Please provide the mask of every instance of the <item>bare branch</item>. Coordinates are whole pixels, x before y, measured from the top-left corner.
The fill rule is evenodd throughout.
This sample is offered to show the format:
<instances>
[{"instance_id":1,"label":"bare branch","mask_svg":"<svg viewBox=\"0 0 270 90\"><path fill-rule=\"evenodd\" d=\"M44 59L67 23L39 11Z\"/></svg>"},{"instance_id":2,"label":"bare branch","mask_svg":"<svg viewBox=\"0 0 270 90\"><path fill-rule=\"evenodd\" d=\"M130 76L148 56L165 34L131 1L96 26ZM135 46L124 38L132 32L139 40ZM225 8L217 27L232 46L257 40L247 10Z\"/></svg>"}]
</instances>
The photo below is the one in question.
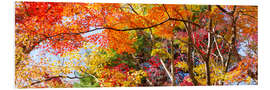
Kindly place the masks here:
<instances>
[{"instance_id":1,"label":"bare branch","mask_svg":"<svg viewBox=\"0 0 270 90\"><path fill-rule=\"evenodd\" d=\"M53 76L49 78L42 80L34 82L29 85L24 86L23 88L24 88L38 84L44 82L49 81L56 78L63 78L76 79L85 78L83 77L79 77L75 76L75 77L66 76L62 76L58 75L60 76Z\"/></svg>"},{"instance_id":2,"label":"bare branch","mask_svg":"<svg viewBox=\"0 0 270 90\"><path fill-rule=\"evenodd\" d=\"M216 48L220 57L221 61L224 62L224 59L222 54L221 53L216 40L216 37L214 37L214 43L215 41Z\"/></svg>"},{"instance_id":3,"label":"bare branch","mask_svg":"<svg viewBox=\"0 0 270 90\"><path fill-rule=\"evenodd\" d=\"M221 11L227 14L230 14L230 12L229 12L223 8L219 5L216 5Z\"/></svg>"},{"instance_id":4,"label":"bare branch","mask_svg":"<svg viewBox=\"0 0 270 90\"><path fill-rule=\"evenodd\" d=\"M167 10L167 9L164 4L162 5L165 10L166 13L169 18L171 18Z\"/></svg>"},{"instance_id":5,"label":"bare branch","mask_svg":"<svg viewBox=\"0 0 270 90\"><path fill-rule=\"evenodd\" d=\"M160 57L160 61L167 74L172 81L173 79L173 78L171 74L168 70L165 64L161 58Z\"/></svg>"},{"instance_id":6,"label":"bare branch","mask_svg":"<svg viewBox=\"0 0 270 90\"><path fill-rule=\"evenodd\" d=\"M139 15L137 11L135 11L135 10L131 4L128 4L132 11L137 15Z\"/></svg>"}]
</instances>

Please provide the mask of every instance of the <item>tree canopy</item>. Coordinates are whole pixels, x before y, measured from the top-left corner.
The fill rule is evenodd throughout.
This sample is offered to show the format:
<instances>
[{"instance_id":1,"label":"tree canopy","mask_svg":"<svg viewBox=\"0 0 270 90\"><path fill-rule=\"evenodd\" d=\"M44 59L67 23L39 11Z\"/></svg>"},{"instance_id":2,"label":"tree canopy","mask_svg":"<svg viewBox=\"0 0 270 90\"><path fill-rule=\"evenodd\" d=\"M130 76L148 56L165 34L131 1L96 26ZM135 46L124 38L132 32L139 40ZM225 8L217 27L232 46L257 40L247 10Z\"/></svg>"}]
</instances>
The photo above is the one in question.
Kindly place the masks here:
<instances>
[{"instance_id":1,"label":"tree canopy","mask_svg":"<svg viewBox=\"0 0 270 90\"><path fill-rule=\"evenodd\" d=\"M126 87L143 86L178 86L231 85L258 85L258 10L257 6L227 5L192 5L170 4L147 4L125 3L105 3L53 2L15 2L15 9L15 86L18 88L44 88L53 87L57 88L80 87L118 87L122 86ZM39 57L33 59L33 54Z\"/></svg>"}]
</instances>

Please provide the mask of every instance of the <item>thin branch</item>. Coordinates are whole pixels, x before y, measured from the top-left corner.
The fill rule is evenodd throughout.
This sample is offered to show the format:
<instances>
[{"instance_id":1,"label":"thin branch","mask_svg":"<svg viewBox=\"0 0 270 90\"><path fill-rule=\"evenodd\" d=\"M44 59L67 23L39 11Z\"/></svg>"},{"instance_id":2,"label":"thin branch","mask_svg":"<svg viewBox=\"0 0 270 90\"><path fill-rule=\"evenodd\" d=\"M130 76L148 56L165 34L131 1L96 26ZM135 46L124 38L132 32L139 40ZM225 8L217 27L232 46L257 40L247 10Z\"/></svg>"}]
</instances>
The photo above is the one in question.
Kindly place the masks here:
<instances>
[{"instance_id":1,"label":"thin branch","mask_svg":"<svg viewBox=\"0 0 270 90\"><path fill-rule=\"evenodd\" d=\"M49 81L55 78L63 78L76 79L80 79L85 78L89 76L93 77L96 81L96 82L100 82L94 75L87 73L86 73L88 76L79 77L75 75L74 77L67 76L57 75L59 76L54 76L47 78L43 80L41 80L34 82L29 85L22 87L24 88L38 84L44 82ZM80 70L82 71L81 68Z\"/></svg>"},{"instance_id":2,"label":"thin branch","mask_svg":"<svg viewBox=\"0 0 270 90\"><path fill-rule=\"evenodd\" d=\"M169 20L177 21L181 21L184 22L189 23L196 26L200 28L204 26L202 26L200 25L191 21L182 19L173 18L169 18Z\"/></svg>"},{"instance_id":3,"label":"thin branch","mask_svg":"<svg viewBox=\"0 0 270 90\"><path fill-rule=\"evenodd\" d=\"M171 74L168 70L165 64L161 58L160 57L160 61L167 74L172 81L173 79L173 78Z\"/></svg>"},{"instance_id":4,"label":"thin branch","mask_svg":"<svg viewBox=\"0 0 270 90\"><path fill-rule=\"evenodd\" d=\"M89 76L93 77L96 81L97 82L99 83L100 82L97 77L93 75L86 72L84 72L80 67L80 71L83 72Z\"/></svg>"},{"instance_id":5,"label":"thin branch","mask_svg":"<svg viewBox=\"0 0 270 90\"><path fill-rule=\"evenodd\" d=\"M71 33L62 33L50 36L48 36L44 39L42 40L46 40L46 39L58 36L67 35L78 35L86 33L91 32L98 30L108 29L116 31L126 31L139 30L143 30L153 28L163 24L169 21L179 21L183 22L190 23L196 26L201 27L200 25L190 21L181 19L171 18L166 19L168 20L164 20L164 21L154 25L146 27L139 27L133 28L123 29L119 29L111 27L109 27L97 28L86 31L74 33L70 32Z\"/></svg>"},{"instance_id":6,"label":"thin branch","mask_svg":"<svg viewBox=\"0 0 270 90\"><path fill-rule=\"evenodd\" d=\"M171 66L170 64L171 69L171 73L173 81L172 79L172 86L176 85L175 84L174 70L175 66L174 65L174 45L173 47L174 41L173 43L174 38L173 37L171 41L170 39L171 46L171 50L170 54L172 55L170 59L172 60L170 60L171 62Z\"/></svg>"},{"instance_id":7,"label":"thin branch","mask_svg":"<svg viewBox=\"0 0 270 90\"><path fill-rule=\"evenodd\" d=\"M167 9L164 4L162 5L165 10L166 13L169 18L171 18L167 10Z\"/></svg>"},{"instance_id":8,"label":"thin branch","mask_svg":"<svg viewBox=\"0 0 270 90\"><path fill-rule=\"evenodd\" d=\"M236 5L234 5L233 9L232 14L234 14L236 10Z\"/></svg>"},{"instance_id":9,"label":"thin branch","mask_svg":"<svg viewBox=\"0 0 270 90\"><path fill-rule=\"evenodd\" d=\"M146 79L146 80L149 84L151 87L153 84L147 77Z\"/></svg>"},{"instance_id":10,"label":"thin branch","mask_svg":"<svg viewBox=\"0 0 270 90\"><path fill-rule=\"evenodd\" d=\"M137 15L139 15L137 11L135 11L135 10L131 4L128 4L132 11Z\"/></svg>"},{"instance_id":11,"label":"thin branch","mask_svg":"<svg viewBox=\"0 0 270 90\"><path fill-rule=\"evenodd\" d=\"M216 37L214 37L214 41L216 46L217 52L218 50L218 55L219 55L222 62L224 62L224 59L222 54L221 53L216 40Z\"/></svg>"},{"instance_id":12,"label":"thin branch","mask_svg":"<svg viewBox=\"0 0 270 90\"><path fill-rule=\"evenodd\" d=\"M73 79L77 79L86 78L84 77L76 77L78 76L72 77L68 76L64 76L58 75L60 76L53 76L49 78L42 80L34 82L29 85L22 87L24 88L38 84L44 82L49 81L55 78L66 78Z\"/></svg>"},{"instance_id":13,"label":"thin branch","mask_svg":"<svg viewBox=\"0 0 270 90\"><path fill-rule=\"evenodd\" d=\"M243 15L248 16L255 19L255 20L259 19L257 17L247 14L243 13L245 12L247 11L245 11L239 10L239 12Z\"/></svg>"},{"instance_id":14,"label":"thin branch","mask_svg":"<svg viewBox=\"0 0 270 90\"><path fill-rule=\"evenodd\" d=\"M230 12L229 12L223 8L219 5L216 5L221 11L227 14L230 14Z\"/></svg>"}]
</instances>

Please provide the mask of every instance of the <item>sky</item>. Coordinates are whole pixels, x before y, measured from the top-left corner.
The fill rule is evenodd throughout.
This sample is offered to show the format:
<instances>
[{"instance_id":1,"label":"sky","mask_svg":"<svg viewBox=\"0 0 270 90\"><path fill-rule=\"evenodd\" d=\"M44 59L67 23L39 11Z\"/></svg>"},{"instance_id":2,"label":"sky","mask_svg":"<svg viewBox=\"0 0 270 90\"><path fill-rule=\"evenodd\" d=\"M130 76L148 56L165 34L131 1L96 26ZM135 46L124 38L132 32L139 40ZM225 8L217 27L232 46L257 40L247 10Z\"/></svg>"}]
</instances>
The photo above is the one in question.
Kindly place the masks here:
<instances>
[{"instance_id":1,"label":"sky","mask_svg":"<svg viewBox=\"0 0 270 90\"><path fill-rule=\"evenodd\" d=\"M39 63L41 59L41 58L48 59L49 59L49 62L47 63L55 63L55 65L57 61L64 62L70 62L74 64L77 63L75 62L80 60L73 59L73 60L68 59L70 58L69 56L65 57L61 57L60 55L55 55L49 52L46 52L45 48L37 48L35 49L30 52L30 56L33 61L34 59L34 62ZM80 61L81 60L83 60L85 58L84 54L89 51L91 51L91 49L89 48L87 49L81 48L78 49L78 54L81 55ZM99 30L91 32L83 34L82 35L83 37L87 37L87 36L99 33L100 33L104 30ZM67 79L69 78L65 79L66 80L71 82L72 83L80 81L77 79ZM76 76L74 74L75 70L73 70L73 72L69 74L67 74L67 76L74 77ZM89 45L85 47L91 47L93 46L90 46L94 44L87 44ZM80 63L80 65L85 65L84 63ZM95 46L98 47L98 45ZM62 65L65 66L65 64ZM46 66L48 66L47 64Z\"/></svg>"}]
</instances>

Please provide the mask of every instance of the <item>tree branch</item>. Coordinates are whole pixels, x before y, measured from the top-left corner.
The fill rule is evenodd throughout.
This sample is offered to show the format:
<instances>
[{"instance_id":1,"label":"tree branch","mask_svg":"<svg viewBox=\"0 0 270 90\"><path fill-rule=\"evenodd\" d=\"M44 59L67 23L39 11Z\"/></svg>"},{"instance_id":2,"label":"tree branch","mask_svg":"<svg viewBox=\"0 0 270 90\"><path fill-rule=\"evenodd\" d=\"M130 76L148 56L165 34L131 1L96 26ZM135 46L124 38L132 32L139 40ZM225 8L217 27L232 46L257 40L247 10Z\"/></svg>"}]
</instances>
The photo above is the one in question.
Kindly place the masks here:
<instances>
[{"instance_id":1,"label":"tree branch","mask_svg":"<svg viewBox=\"0 0 270 90\"><path fill-rule=\"evenodd\" d=\"M169 18L171 18L167 10L167 9L164 4L162 5L165 10L166 13Z\"/></svg>"},{"instance_id":2,"label":"tree branch","mask_svg":"<svg viewBox=\"0 0 270 90\"><path fill-rule=\"evenodd\" d=\"M170 39L171 46L171 50L170 54L172 55L170 59L171 65L170 64L171 70L172 82L172 86L176 85L175 84L174 70L175 66L174 65L174 45L173 47L174 41L173 43L174 38L173 37L171 41Z\"/></svg>"},{"instance_id":3,"label":"tree branch","mask_svg":"<svg viewBox=\"0 0 270 90\"><path fill-rule=\"evenodd\" d=\"M221 11L227 14L230 14L230 12L229 12L223 8L219 5L216 5Z\"/></svg>"},{"instance_id":4,"label":"tree branch","mask_svg":"<svg viewBox=\"0 0 270 90\"><path fill-rule=\"evenodd\" d=\"M186 32L188 33L188 38L189 36L188 41L188 54L187 55L188 59L187 57L188 61L187 59L188 69L189 75L192 81L192 82L195 86L198 85L198 82L195 78L195 76L193 70L193 61L191 55L192 57L191 53L192 55L193 46L191 45L194 45L193 42L192 38L191 33L192 30L188 30L190 29L190 25L189 27L185 22L184 24L186 28Z\"/></svg>"},{"instance_id":5,"label":"tree branch","mask_svg":"<svg viewBox=\"0 0 270 90\"><path fill-rule=\"evenodd\" d=\"M227 61L225 65L225 68L224 75L225 73L224 78L225 76L228 71L232 55L233 54L235 54L237 57L237 59L241 59L236 49L236 45L237 41L236 43L237 33L237 29L236 24L238 17L237 15L236 18L233 14L231 16L232 22L231 26L232 24L233 34L232 43L230 43L229 55L227 56L229 56ZM224 84L224 82L221 83Z\"/></svg>"},{"instance_id":6,"label":"tree branch","mask_svg":"<svg viewBox=\"0 0 270 90\"><path fill-rule=\"evenodd\" d=\"M208 41L207 54L206 61L205 59L206 65L207 79L207 84L210 85L211 85L211 81L210 72L211 74L210 69L210 58L212 46L212 42L213 44L212 39L213 35L212 34L212 20L211 16L209 22L208 37ZM209 12L213 11L211 9L211 5L209 5L208 8Z\"/></svg>"},{"instance_id":7,"label":"tree branch","mask_svg":"<svg viewBox=\"0 0 270 90\"><path fill-rule=\"evenodd\" d=\"M111 27L109 27L97 28L86 31L79 32L75 33L69 32L71 33L62 33L50 36L45 37L43 40L45 40L49 38L52 38L57 36L66 35L78 35L94 31L99 30L107 29L117 31L126 31L139 30L143 30L153 28L163 24L169 21L179 21L183 22L190 23L198 27L202 27L200 25L188 20L179 19L173 18L169 18L157 24L151 26L145 27L127 28L129 29L119 29Z\"/></svg>"},{"instance_id":8,"label":"tree branch","mask_svg":"<svg viewBox=\"0 0 270 90\"><path fill-rule=\"evenodd\" d=\"M79 79L81 77L76 77L62 76L55 76L42 80L34 82L29 85L24 86L23 88L24 88L38 84L44 82L49 81L55 78L61 78L65 77L70 79L74 79L78 78Z\"/></svg>"},{"instance_id":9,"label":"tree branch","mask_svg":"<svg viewBox=\"0 0 270 90\"><path fill-rule=\"evenodd\" d=\"M132 11L137 15L139 15L137 11L135 11L135 10L131 4L128 4Z\"/></svg>"},{"instance_id":10,"label":"tree branch","mask_svg":"<svg viewBox=\"0 0 270 90\"><path fill-rule=\"evenodd\" d=\"M214 37L214 41L216 46L216 48L218 52L218 54L222 62L224 62L224 59L222 54L221 53L216 40L216 37Z\"/></svg>"},{"instance_id":11,"label":"tree branch","mask_svg":"<svg viewBox=\"0 0 270 90\"><path fill-rule=\"evenodd\" d=\"M173 79L173 78L171 74L168 70L165 64L161 58L160 57L160 61L167 74L172 81Z\"/></svg>"}]
</instances>

